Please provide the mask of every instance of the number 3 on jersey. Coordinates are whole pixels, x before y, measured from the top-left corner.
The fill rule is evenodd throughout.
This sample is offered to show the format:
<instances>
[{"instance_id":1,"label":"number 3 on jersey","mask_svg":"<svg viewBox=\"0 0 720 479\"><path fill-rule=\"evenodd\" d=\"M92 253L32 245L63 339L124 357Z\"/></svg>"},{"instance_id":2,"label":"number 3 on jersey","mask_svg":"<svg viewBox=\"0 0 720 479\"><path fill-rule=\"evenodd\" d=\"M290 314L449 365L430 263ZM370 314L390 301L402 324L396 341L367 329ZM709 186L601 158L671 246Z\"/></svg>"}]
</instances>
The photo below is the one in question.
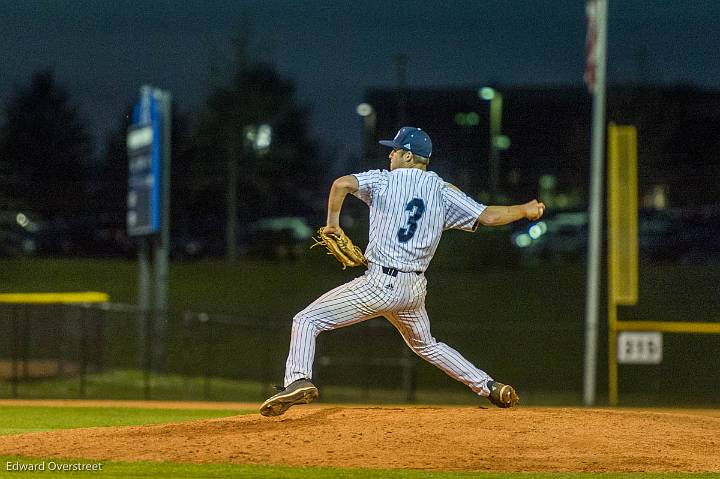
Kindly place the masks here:
<instances>
[{"instance_id":1,"label":"number 3 on jersey","mask_svg":"<svg viewBox=\"0 0 720 479\"><path fill-rule=\"evenodd\" d=\"M399 242L404 243L408 241L413 237L417 230L418 222L424 213L425 211L425 204L423 200L419 198L415 198L406 204L405 210L411 213L406 226L399 229L398 232L398 238Z\"/></svg>"}]
</instances>

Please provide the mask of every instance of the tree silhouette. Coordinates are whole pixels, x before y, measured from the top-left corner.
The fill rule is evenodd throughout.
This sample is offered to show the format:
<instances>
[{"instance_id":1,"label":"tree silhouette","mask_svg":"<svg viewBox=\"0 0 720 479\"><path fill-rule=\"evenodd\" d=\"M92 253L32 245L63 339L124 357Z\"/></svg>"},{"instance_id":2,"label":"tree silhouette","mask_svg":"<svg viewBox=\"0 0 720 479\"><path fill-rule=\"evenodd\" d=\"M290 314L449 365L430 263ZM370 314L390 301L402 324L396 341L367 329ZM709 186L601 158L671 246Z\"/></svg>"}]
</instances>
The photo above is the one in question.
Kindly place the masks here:
<instances>
[{"instance_id":1,"label":"tree silhouette","mask_svg":"<svg viewBox=\"0 0 720 479\"><path fill-rule=\"evenodd\" d=\"M16 90L6 106L6 120L0 129L0 154L4 171L2 189L14 206L29 208L49 217L74 215L86 208L84 181L86 170L91 167L92 152L90 138L79 115L77 107L71 104L67 91L56 83L52 70L47 69L35 73L28 86Z\"/></svg>"},{"instance_id":2,"label":"tree silhouette","mask_svg":"<svg viewBox=\"0 0 720 479\"><path fill-rule=\"evenodd\" d=\"M128 161L126 140L130 114L132 107L127 107L125 119L120 127L109 134L102 163L99 165L94 183L98 185L98 195L104 199L103 204L98 203L98 213L103 212L120 226L125 224L127 205L128 181Z\"/></svg>"},{"instance_id":3,"label":"tree silhouette","mask_svg":"<svg viewBox=\"0 0 720 479\"><path fill-rule=\"evenodd\" d=\"M107 144L102 164L93 183L97 185L98 196L103 200L98 202L96 213L102 215L118 226L125 227L127 208L128 178L127 134L131 121L133 104L125 108L124 120L118 129L111 132L107 139ZM171 227L176 228L185 223L186 198L187 194L182 179L188 166L194 160L192 131L188 125L187 115L179 111L173 102L172 109L171 143Z\"/></svg>"},{"instance_id":4,"label":"tree silhouette","mask_svg":"<svg viewBox=\"0 0 720 479\"><path fill-rule=\"evenodd\" d=\"M297 103L294 82L284 78L271 66L253 60L247 52L247 42L239 39L236 43L236 55L229 81L213 89L200 116L197 132L197 158L187 173L189 195L195 200L195 207L206 214L224 213L227 199L229 158L237 163L237 212L240 221L249 221L268 216L307 214L313 209L310 199L318 191L324 172L317 147L308 137L307 108ZM272 129L272 142L267 150L259 152L248 138L249 134L261 125L269 125Z\"/></svg>"}]
</instances>

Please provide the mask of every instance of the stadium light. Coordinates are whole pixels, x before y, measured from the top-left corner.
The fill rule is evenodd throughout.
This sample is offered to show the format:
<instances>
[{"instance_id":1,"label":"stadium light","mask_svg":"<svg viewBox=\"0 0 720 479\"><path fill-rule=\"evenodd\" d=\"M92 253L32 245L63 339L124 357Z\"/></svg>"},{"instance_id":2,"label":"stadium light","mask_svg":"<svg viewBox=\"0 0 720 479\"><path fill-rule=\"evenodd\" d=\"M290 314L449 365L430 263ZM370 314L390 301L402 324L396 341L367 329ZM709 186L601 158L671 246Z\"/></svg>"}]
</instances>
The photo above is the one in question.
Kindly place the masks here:
<instances>
[{"instance_id":1,"label":"stadium light","mask_svg":"<svg viewBox=\"0 0 720 479\"><path fill-rule=\"evenodd\" d=\"M357 114L363 117L367 117L374 113L374 109L370 104L366 103L362 103L357 106L356 110Z\"/></svg>"},{"instance_id":2,"label":"stadium light","mask_svg":"<svg viewBox=\"0 0 720 479\"><path fill-rule=\"evenodd\" d=\"M503 101L503 97L501 93L493 88L489 87L483 87L478 90L478 96L482 99L490 103L490 152L489 165L490 191L491 199L497 199L499 188L500 151L507 149L510 145L510 139L501 133Z\"/></svg>"},{"instance_id":3,"label":"stadium light","mask_svg":"<svg viewBox=\"0 0 720 479\"><path fill-rule=\"evenodd\" d=\"M496 92L493 88L487 87L482 87L478 92L479 97L483 99L483 100L490 101L495 97Z\"/></svg>"},{"instance_id":4,"label":"stadium light","mask_svg":"<svg viewBox=\"0 0 720 479\"><path fill-rule=\"evenodd\" d=\"M263 155L268 152L272 142L272 127L268 124L262 124L260 125L252 125L245 127L244 132L245 139L259 155Z\"/></svg>"},{"instance_id":5,"label":"stadium light","mask_svg":"<svg viewBox=\"0 0 720 479\"><path fill-rule=\"evenodd\" d=\"M359 103L356 108L356 112L363 120L363 134L364 152L366 159L370 159L376 156L377 150L377 146L375 142L377 114L373 106L367 103Z\"/></svg>"}]
</instances>

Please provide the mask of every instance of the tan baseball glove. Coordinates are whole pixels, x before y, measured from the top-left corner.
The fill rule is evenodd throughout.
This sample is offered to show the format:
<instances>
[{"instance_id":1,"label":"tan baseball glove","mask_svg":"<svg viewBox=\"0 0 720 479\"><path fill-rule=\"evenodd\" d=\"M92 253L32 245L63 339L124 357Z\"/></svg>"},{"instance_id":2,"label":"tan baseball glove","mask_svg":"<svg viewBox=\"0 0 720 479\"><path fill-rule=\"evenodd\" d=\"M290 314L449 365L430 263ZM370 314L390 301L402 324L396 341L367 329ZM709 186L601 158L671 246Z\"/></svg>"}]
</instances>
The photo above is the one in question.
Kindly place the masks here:
<instances>
[{"instance_id":1,"label":"tan baseball glove","mask_svg":"<svg viewBox=\"0 0 720 479\"><path fill-rule=\"evenodd\" d=\"M367 261L361 249L353 244L350 238L342 232L341 234L332 233L328 234L324 233L325 228L321 227L317 232L318 237L313 237L314 243L311 248L319 245L324 246L327 250L327 254L332 255L342 264L344 271L348 266L353 267L363 265L367 265Z\"/></svg>"}]
</instances>

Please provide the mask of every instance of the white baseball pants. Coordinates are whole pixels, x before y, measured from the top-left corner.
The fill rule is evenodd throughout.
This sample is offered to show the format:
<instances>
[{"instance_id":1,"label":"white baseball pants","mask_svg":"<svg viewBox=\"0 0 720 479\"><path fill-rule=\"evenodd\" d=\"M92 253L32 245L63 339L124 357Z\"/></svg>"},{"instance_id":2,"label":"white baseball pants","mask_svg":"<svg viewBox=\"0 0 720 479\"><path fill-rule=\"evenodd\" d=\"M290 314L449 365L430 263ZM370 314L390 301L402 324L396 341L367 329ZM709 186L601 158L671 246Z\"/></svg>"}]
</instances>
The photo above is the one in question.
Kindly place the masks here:
<instances>
[{"instance_id":1,"label":"white baseball pants","mask_svg":"<svg viewBox=\"0 0 720 479\"><path fill-rule=\"evenodd\" d=\"M482 396L489 396L489 391L486 385L492 378L486 373L476 367L455 350L447 345L438 341L431 335L429 318L425 308L425 300L427 280L423 274L398 272L394 277L383 272L381 267L371 263L365 274L324 294L296 315L293 321L289 353L287 360L284 382L285 386L301 378L311 379L316 346L316 339L319 333L352 325L379 316L384 316L400 333L413 352Z\"/></svg>"}]
</instances>

